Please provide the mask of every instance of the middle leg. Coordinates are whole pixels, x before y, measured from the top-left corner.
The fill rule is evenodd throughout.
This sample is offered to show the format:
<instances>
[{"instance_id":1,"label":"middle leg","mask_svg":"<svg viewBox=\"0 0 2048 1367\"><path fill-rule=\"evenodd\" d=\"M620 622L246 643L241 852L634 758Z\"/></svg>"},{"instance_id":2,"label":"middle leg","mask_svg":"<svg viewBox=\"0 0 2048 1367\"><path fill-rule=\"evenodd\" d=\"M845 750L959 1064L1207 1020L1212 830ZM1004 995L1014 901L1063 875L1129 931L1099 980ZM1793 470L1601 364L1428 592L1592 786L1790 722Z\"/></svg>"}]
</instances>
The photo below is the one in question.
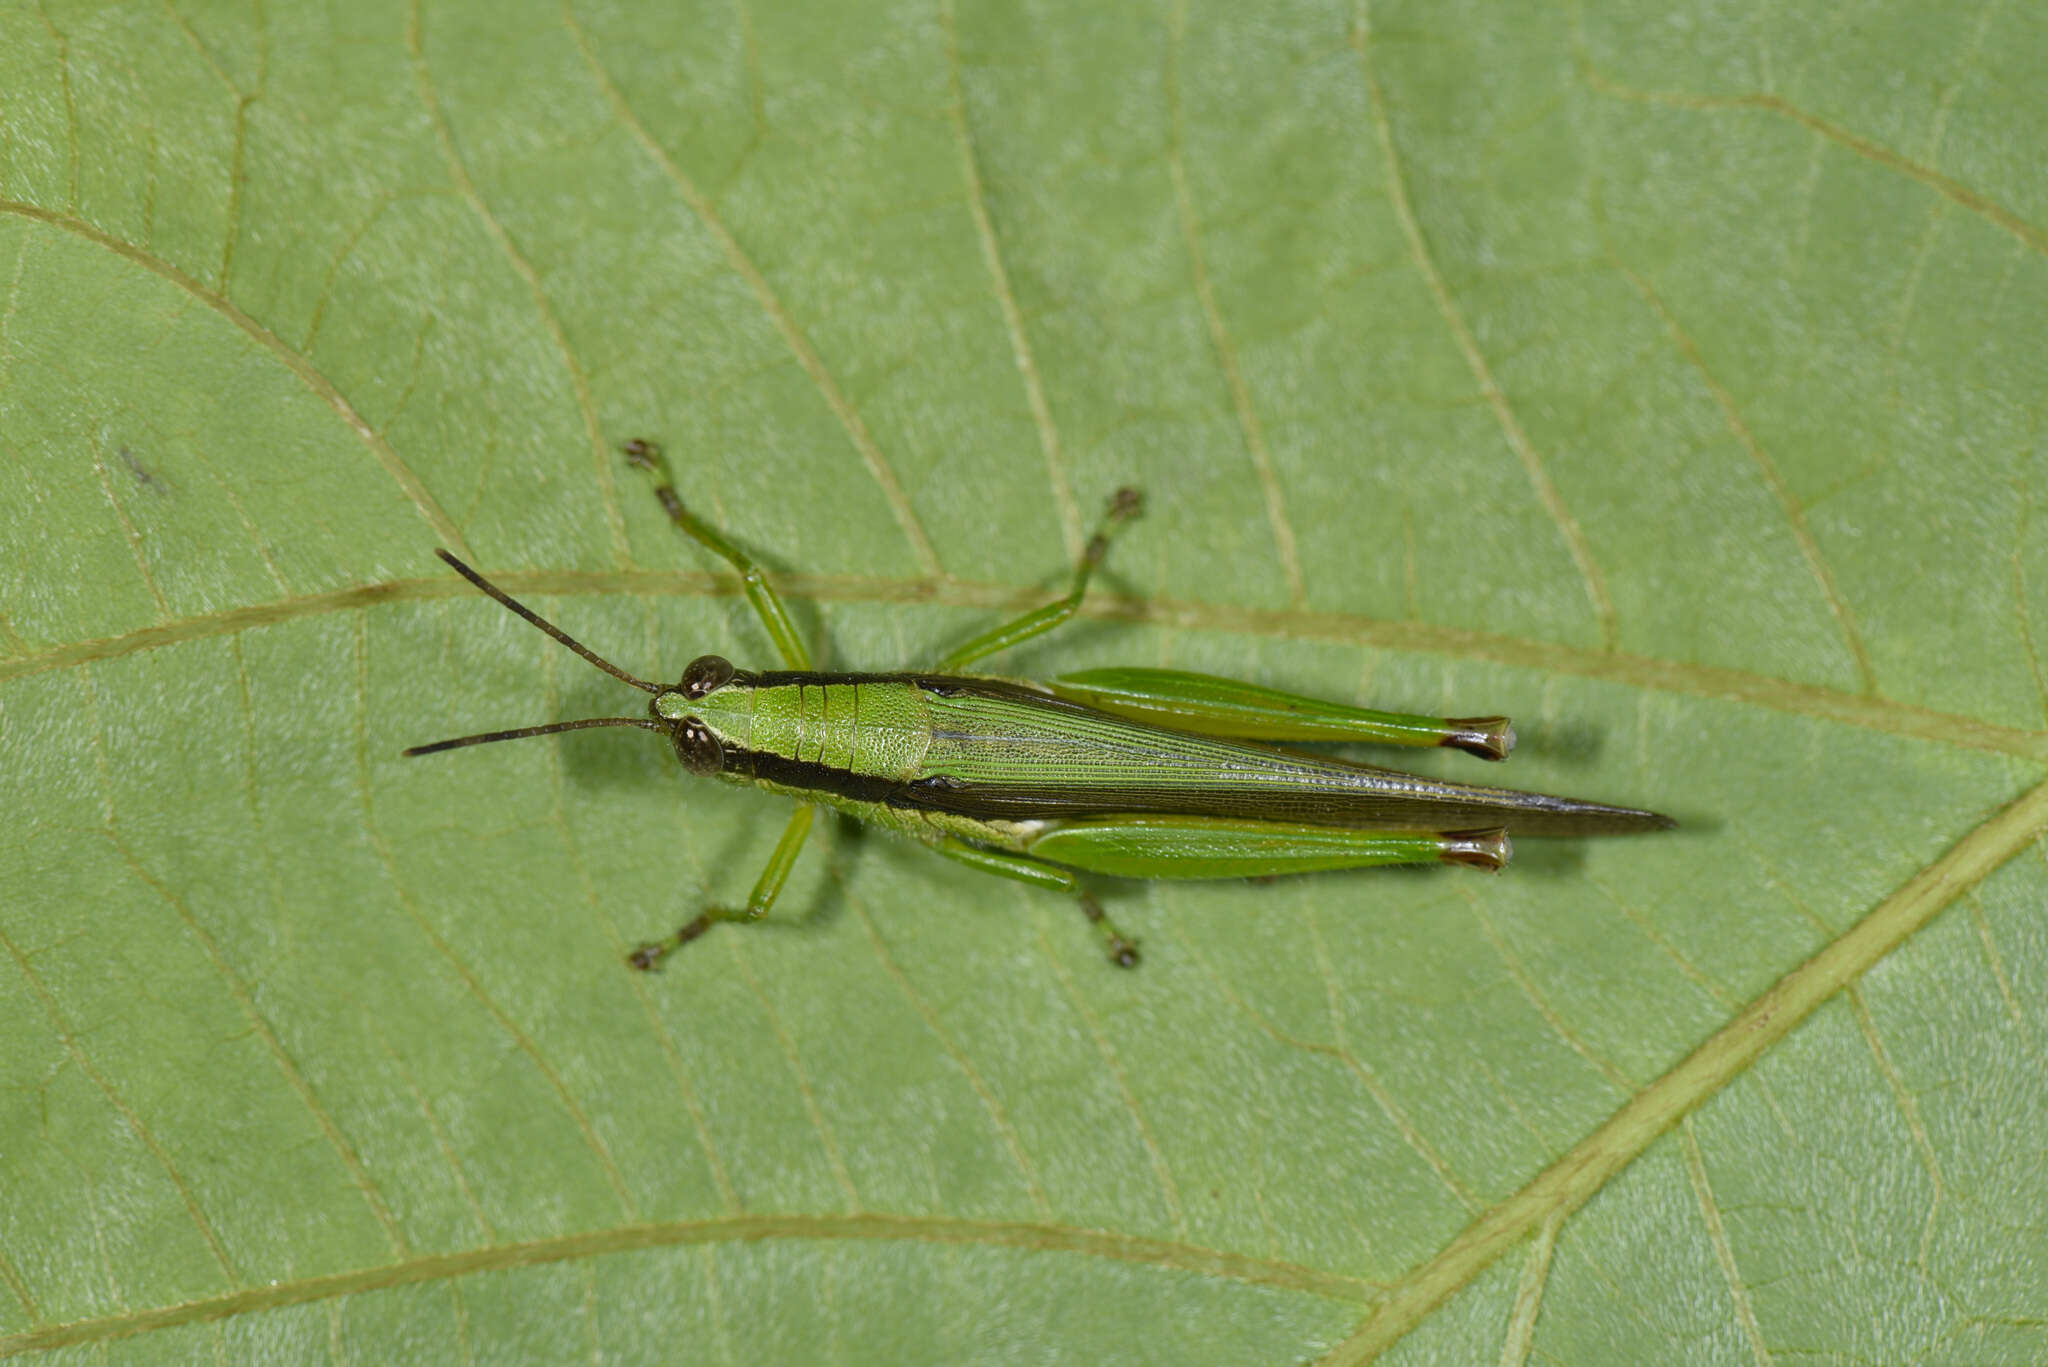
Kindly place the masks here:
<instances>
[{"instance_id":1,"label":"middle leg","mask_svg":"<svg viewBox=\"0 0 2048 1367\"><path fill-rule=\"evenodd\" d=\"M1064 597L973 638L940 660L934 669L946 673L1045 633L1069 620L1079 608L1092 575L1106 555L1111 540L1120 527L1139 512L1143 501L1136 488L1127 487L1117 490L1075 570L1069 591Z\"/></svg>"}]
</instances>

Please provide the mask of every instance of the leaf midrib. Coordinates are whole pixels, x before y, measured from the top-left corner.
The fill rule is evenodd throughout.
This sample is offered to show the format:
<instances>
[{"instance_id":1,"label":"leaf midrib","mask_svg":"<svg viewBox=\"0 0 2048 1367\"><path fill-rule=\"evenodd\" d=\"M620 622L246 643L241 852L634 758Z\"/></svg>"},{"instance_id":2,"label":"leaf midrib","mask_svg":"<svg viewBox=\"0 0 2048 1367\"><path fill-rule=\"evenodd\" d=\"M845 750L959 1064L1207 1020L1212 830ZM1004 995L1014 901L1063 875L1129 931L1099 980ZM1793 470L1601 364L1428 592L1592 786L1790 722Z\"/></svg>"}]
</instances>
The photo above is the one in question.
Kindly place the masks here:
<instances>
[{"instance_id":1,"label":"leaf midrib","mask_svg":"<svg viewBox=\"0 0 2048 1367\"><path fill-rule=\"evenodd\" d=\"M1545 1221L1572 1212L1639 1156L1651 1142L1738 1076L1839 991L1849 986L1958 897L2039 840L2048 825L2048 782L2029 791L1958 841L1859 921L1744 1007L1687 1057L1638 1093L1511 1197L1491 1207L1426 1263L1398 1281L1357 1332L1320 1361L1335 1367L1364 1363L1407 1334L1438 1305Z\"/></svg>"},{"instance_id":2,"label":"leaf midrib","mask_svg":"<svg viewBox=\"0 0 2048 1367\"><path fill-rule=\"evenodd\" d=\"M1598 651L1530 638L1343 612L1251 608L1170 598L1095 594L1081 606L1082 618L1416 652L1553 673L1673 694L1755 706L1893 735L2048 763L2048 734L1879 697L1711 665L1619 652ZM66 644L0 661L0 682L303 618L353 611L381 604L473 597L470 587L447 577L381 581L352 588L257 603L144 627L123 634ZM795 600L876 606L917 604L990 610L1018 609L1044 600L1043 590L971 580L793 574L775 576L784 595ZM491 578L510 592L532 596L654 595L695 598L736 597L742 590L736 578L693 571L490 570ZM875 669L902 665L895 661L870 661Z\"/></svg>"}]
</instances>

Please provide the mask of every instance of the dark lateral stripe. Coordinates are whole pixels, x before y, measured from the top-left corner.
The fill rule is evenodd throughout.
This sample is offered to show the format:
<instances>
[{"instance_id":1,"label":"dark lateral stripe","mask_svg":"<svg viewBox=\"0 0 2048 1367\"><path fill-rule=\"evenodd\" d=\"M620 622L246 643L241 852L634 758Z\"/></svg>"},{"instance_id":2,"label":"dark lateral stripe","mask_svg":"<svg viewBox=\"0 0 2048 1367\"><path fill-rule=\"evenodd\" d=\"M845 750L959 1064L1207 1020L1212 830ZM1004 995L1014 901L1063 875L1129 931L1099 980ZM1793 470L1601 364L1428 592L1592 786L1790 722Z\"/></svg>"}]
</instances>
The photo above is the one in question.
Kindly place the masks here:
<instances>
[{"instance_id":1,"label":"dark lateral stripe","mask_svg":"<svg viewBox=\"0 0 2048 1367\"><path fill-rule=\"evenodd\" d=\"M831 794L862 802L890 803L907 788L901 781L884 777L858 774L837 766L792 758L778 753L761 751L740 751L726 747L726 769L750 774L756 779L789 788Z\"/></svg>"},{"instance_id":2,"label":"dark lateral stripe","mask_svg":"<svg viewBox=\"0 0 2048 1367\"><path fill-rule=\"evenodd\" d=\"M1098 711L1057 697L1044 689L1004 679L973 676L953 676L914 672L853 673L820 671L763 671L756 673L735 675L755 687L853 685L876 683L911 683L929 692L945 696L972 695L1022 700L1060 710L1076 710L1102 716Z\"/></svg>"}]
</instances>

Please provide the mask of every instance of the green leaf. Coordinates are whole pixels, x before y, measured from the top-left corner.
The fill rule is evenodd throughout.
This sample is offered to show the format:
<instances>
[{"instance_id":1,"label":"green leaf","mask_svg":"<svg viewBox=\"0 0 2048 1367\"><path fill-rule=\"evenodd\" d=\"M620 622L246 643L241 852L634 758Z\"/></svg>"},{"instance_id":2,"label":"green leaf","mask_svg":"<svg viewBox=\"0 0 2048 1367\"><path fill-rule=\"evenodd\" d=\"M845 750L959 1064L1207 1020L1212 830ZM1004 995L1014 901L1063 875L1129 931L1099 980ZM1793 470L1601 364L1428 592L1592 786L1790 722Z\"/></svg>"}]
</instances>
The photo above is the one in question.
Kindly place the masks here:
<instances>
[{"instance_id":1,"label":"green leaf","mask_svg":"<svg viewBox=\"0 0 2048 1367\"><path fill-rule=\"evenodd\" d=\"M1590 7L1576 18L1481 5L563 5L103 6L39 0L0 19L0 811L0 1353L94 1360L1293 1361L2032 1362L2048 1357L2047 514L2046 30L2032 7ZM771 563L832 668L913 666L1060 583L1102 499L1129 482L1149 497L1080 624L999 662L1019 674L1120 664L1202 669L1377 706L1518 718L1511 783L1672 811L1680 831L1631 841L1529 844L1499 880L1459 870L1111 890L1146 963L1120 974L1063 902L827 820L767 926L719 929L652 978L625 970L627 949L749 886L783 820L777 799L689 781L647 736L606 731L401 762L399 748L473 730L633 710L636 698L476 595L431 557L449 545L626 668L669 676L704 650L766 663L769 642L720 566L674 534L615 448L636 435L667 445L694 505Z\"/></svg>"}]
</instances>

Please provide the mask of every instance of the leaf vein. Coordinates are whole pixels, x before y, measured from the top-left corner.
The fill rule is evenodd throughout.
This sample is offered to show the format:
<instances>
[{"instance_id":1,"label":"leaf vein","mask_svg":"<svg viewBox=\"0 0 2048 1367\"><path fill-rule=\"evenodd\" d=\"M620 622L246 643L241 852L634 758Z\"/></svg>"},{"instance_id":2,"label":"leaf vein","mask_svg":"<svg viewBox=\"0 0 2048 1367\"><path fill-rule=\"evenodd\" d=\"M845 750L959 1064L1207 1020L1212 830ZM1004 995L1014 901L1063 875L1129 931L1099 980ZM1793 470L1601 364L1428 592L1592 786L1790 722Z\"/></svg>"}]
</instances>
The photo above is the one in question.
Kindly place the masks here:
<instances>
[{"instance_id":1,"label":"leaf vein","mask_svg":"<svg viewBox=\"0 0 2048 1367\"><path fill-rule=\"evenodd\" d=\"M46 0L35 0L37 12L44 26L57 46L60 83L65 107L68 172L66 207L75 212L78 206L81 150L78 113L72 75L72 62L68 35L56 25L50 15Z\"/></svg>"},{"instance_id":2,"label":"leaf vein","mask_svg":"<svg viewBox=\"0 0 2048 1367\"><path fill-rule=\"evenodd\" d=\"M244 94L222 65L213 50L203 41L173 0L164 0L164 10L179 33L193 52L219 82L226 92L239 101Z\"/></svg>"},{"instance_id":3,"label":"leaf vein","mask_svg":"<svg viewBox=\"0 0 2048 1367\"><path fill-rule=\"evenodd\" d=\"M859 921L880 964L911 1007L956 1064L979 1099L1025 1183L1035 1215L1049 1223L1053 1217L1051 1206L1038 1172L998 1095L977 1069L971 1057L948 1030L939 1014L915 987L894 958L871 916L835 867L833 874Z\"/></svg>"},{"instance_id":4,"label":"leaf vein","mask_svg":"<svg viewBox=\"0 0 2048 1367\"><path fill-rule=\"evenodd\" d=\"M242 1014L342 1164L396 1254L403 1255L410 1251L403 1233L382 1194L355 1149L257 1005L253 991L232 966L218 942L202 924L188 902L151 871L121 837L112 781L105 751L103 711L88 672L81 672L80 679L96 720L93 729L95 755L103 800L104 834L134 877L170 906L190 936L195 940Z\"/></svg>"},{"instance_id":5,"label":"leaf vein","mask_svg":"<svg viewBox=\"0 0 2048 1367\"><path fill-rule=\"evenodd\" d=\"M1881 696L1872 662L1855 617L1811 531L1803 504L1788 486L1771 456L1757 439L1729 391L1708 366L1698 346L1651 282L1617 257L1611 261L1659 317L1683 357L1707 387L1721 411L1725 423L1757 468L1764 484L1781 509L1812 577L1817 583L1854 664L1864 695Z\"/></svg>"},{"instance_id":6,"label":"leaf vein","mask_svg":"<svg viewBox=\"0 0 2048 1367\"><path fill-rule=\"evenodd\" d=\"M2044 672L2043 660L2033 636L2023 553L2030 544L2028 537L2033 509L2031 491L2022 485L2019 490L2020 506L2013 550L2010 557L2010 565L2015 612L2020 642L2027 658L2034 683L2041 702L2044 719L2048 719L2048 672Z\"/></svg>"},{"instance_id":7,"label":"leaf vein","mask_svg":"<svg viewBox=\"0 0 2048 1367\"><path fill-rule=\"evenodd\" d=\"M1389 201L1409 247L1410 257L1428 288L1437 309L1493 413L1507 443L1522 464L1541 505L1553 521L1579 573L1599 627L1602 646L1611 653L1618 643L1618 620L1606 583L1581 527L1564 500L1491 369L1431 253L1408 196L1404 166L1395 144L1384 94L1373 64L1366 0L1359 0L1359 12L1351 37L1368 94L1376 134L1386 166Z\"/></svg>"},{"instance_id":8,"label":"leaf vein","mask_svg":"<svg viewBox=\"0 0 2048 1367\"><path fill-rule=\"evenodd\" d=\"M1946 907L2006 862L2037 844L2048 827L2048 784L2044 782L1981 824L1822 950L1761 994L1685 1059L1639 1093L1513 1196L1486 1211L1428 1262L1403 1277L1357 1331L1319 1361L1333 1365L1369 1362L1412 1330L1423 1318L1554 1213L1574 1210L1638 1157L1658 1136L1746 1071L1754 1061Z\"/></svg>"},{"instance_id":9,"label":"leaf vein","mask_svg":"<svg viewBox=\"0 0 2048 1367\"><path fill-rule=\"evenodd\" d=\"M1672 962L1684 976L1722 1008L1731 1009L1738 1004L1734 998L1674 945L1669 938L1649 917L1595 879L1588 879L1617 910L1641 931L1654 947Z\"/></svg>"},{"instance_id":10,"label":"leaf vein","mask_svg":"<svg viewBox=\"0 0 2048 1367\"><path fill-rule=\"evenodd\" d=\"M362 1013L362 1021L366 1030L377 1043L420 1111L463 1200L487 1242L495 1242L498 1236L469 1179L454 1143L425 1093L370 1011L366 1009Z\"/></svg>"},{"instance_id":11,"label":"leaf vein","mask_svg":"<svg viewBox=\"0 0 2048 1367\"><path fill-rule=\"evenodd\" d=\"M1168 923L1190 959L1198 965L1224 998L1269 1038L1285 1047L1333 1059L1349 1072L1403 1140L1444 1187L1468 1212L1479 1212L1485 1205L1442 1154L1425 1136L1376 1073L1348 1044L1341 1015L1331 1020L1336 1043L1301 1038L1281 1028L1237 991L1197 949L1177 923Z\"/></svg>"},{"instance_id":12,"label":"leaf vein","mask_svg":"<svg viewBox=\"0 0 2048 1367\"><path fill-rule=\"evenodd\" d=\"M1972 921L2007 1012L2016 1027L2027 1028L2028 1019L2016 996L1992 931L1980 897L1974 892L1968 898Z\"/></svg>"},{"instance_id":13,"label":"leaf vein","mask_svg":"<svg viewBox=\"0 0 2048 1367\"><path fill-rule=\"evenodd\" d=\"M2048 254L2048 232L1983 194L1926 165L1804 109L1783 97L1765 92L1717 96L1637 89L1613 80L1586 62L1580 69L1588 87L1600 94L1629 101L1702 112L1730 110L1764 113L1787 119L1854 153L1921 184L2008 233L2034 252Z\"/></svg>"},{"instance_id":14,"label":"leaf vein","mask_svg":"<svg viewBox=\"0 0 2048 1367\"><path fill-rule=\"evenodd\" d=\"M109 505L118 521L135 563L139 577L156 605L157 613L160 619L169 620L170 614L168 602L151 569L141 537L125 506L115 492L104 461L96 451L93 460L93 467Z\"/></svg>"},{"instance_id":15,"label":"leaf vein","mask_svg":"<svg viewBox=\"0 0 2048 1367\"><path fill-rule=\"evenodd\" d=\"M423 483L385 439L349 402L329 379L261 322L167 261L80 218L24 202L0 199L0 214L12 214L68 232L112 252L156 274L226 319L288 368L308 390L325 403L355 433L437 536L467 558L474 554Z\"/></svg>"},{"instance_id":16,"label":"leaf vein","mask_svg":"<svg viewBox=\"0 0 2048 1367\"><path fill-rule=\"evenodd\" d=\"M1306 601L1305 579L1299 560L1296 535L1287 511L1284 495L1247 382L1211 280L1185 164L1185 122L1180 85L1180 61L1185 35L1187 0L1177 0L1171 13L1165 85L1168 107L1167 164L1195 291L1228 387L1246 448L1263 493L1269 522L1289 588L1289 606L1299 609Z\"/></svg>"},{"instance_id":17,"label":"leaf vein","mask_svg":"<svg viewBox=\"0 0 2048 1367\"><path fill-rule=\"evenodd\" d=\"M1535 1333L1563 1215L1559 1213L1541 1225L1524 1261L1499 1361L1500 1367L1524 1367L1533 1348Z\"/></svg>"},{"instance_id":18,"label":"leaf vein","mask_svg":"<svg viewBox=\"0 0 2048 1367\"><path fill-rule=\"evenodd\" d=\"M40 1326L46 1323L43 1313L32 1295L18 1268L4 1251L0 1249L0 1281L4 1281L22 1308L31 1324Z\"/></svg>"},{"instance_id":19,"label":"leaf vein","mask_svg":"<svg viewBox=\"0 0 2048 1367\"><path fill-rule=\"evenodd\" d=\"M632 560L609 447L606 443L586 370L550 300L538 271L488 204L469 173L440 102L425 55L423 32L423 0L411 0L405 38L420 99L432 123L438 144L451 177L459 191L522 280L566 370L591 451L615 558L623 566L631 567Z\"/></svg>"},{"instance_id":20,"label":"leaf vein","mask_svg":"<svg viewBox=\"0 0 2048 1367\"><path fill-rule=\"evenodd\" d=\"M474 969L430 921L398 869L396 857L375 816L369 775L367 721L367 693L368 649L364 618L359 615L356 622L357 709L354 765L364 830L401 910L456 975L465 988L535 1067L571 1118L628 1218L639 1219L638 1203L589 1114L535 1040L493 996Z\"/></svg>"},{"instance_id":21,"label":"leaf vein","mask_svg":"<svg viewBox=\"0 0 2048 1367\"><path fill-rule=\"evenodd\" d=\"M483 1249L411 1257L394 1263L266 1284L230 1295L57 1324L0 1337L0 1359L84 1343L102 1343L160 1329L337 1300L389 1288L452 1280L488 1272L540 1266L617 1253L685 1246L715 1247L767 1241L877 1241L1008 1249L1028 1253L1068 1253L1350 1302L1371 1302L1378 1290L1377 1283L1307 1267L1194 1245L1066 1226L870 1213L850 1216L770 1215L633 1225Z\"/></svg>"},{"instance_id":22,"label":"leaf vein","mask_svg":"<svg viewBox=\"0 0 2048 1367\"><path fill-rule=\"evenodd\" d=\"M1733 1309L1757 1367L1771 1367L1772 1359L1740 1272L1721 1212L1710 1182L1691 1116L1687 1116L1679 1125L1679 1137L1688 1174L1717 1262L1729 1291Z\"/></svg>"},{"instance_id":23,"label":"leaf vein","mask_svg":"<svg viewBox=\"0 0 2048 1367\"><path fill-rule=\"evenodd\" d=\"M232 1289L247 1285L189 1183L170 1154L137 1111L86 1052L53 993L13 938L0 928L0 947L4 947L48 1016L52 1028L73 1063L96 1086L131 1133L161 1167L213 1257L227 1285ZM24 1287L17 1290L30 1307Z\"/></svg>"},{"instance_id":24,"label":"leaf vein","mask_svg":"<svg viewBox=\"0 0 2048 1367\"><path fill-rule=\"evenodd\" d=\"M1846 994L1861 1034L1883 1076L1894 1102L1907 1126L1915 1151L1933 1186L1933 1194L1924 1223L1918 1257L1918 1265L1923 1274L1929 1271L1929 1249L1935 1225L1946 1194L1946 1184L1933 1143L1925 1127L1916 1098L1890 1055L1860 986L1852 984Z\"/></svg>"},{"instance_id":25,"label":"leaf vein","mask_svg":"<svg viewBox=\"0 0 2048 1367\"><path fill-rule=\"evenodd\" d=\"M1461 894L1470 905L1479 928L1524 997L1550 1030L1624 1096L1634 1096L1642 1090L1638 1084L1592 1047L1562 1018L1537 986L1531 973L1494 925L1483 901L1468 889L1460 888Z\"/></svg>"},{"instance_id":26,"label":"leaf vein","mask_svg":"<svg viewBox=\"0 0 2048 1367\"><path fill-rule=\"evenodd\" d=\"M759 1004L790 1069L808 1118L821 1146L836 1183L847 1200L849 1214L856 1215L862 1212L862 1203L834 1132L828 1124L795 1043L745 953L745 935L735 934L726 937L731 947L734 960Z\"/></svg>"},{"instance_id":27,"label":"leaf vein","mask_svg":"<svg viewBox=\"0 0 2048 1367\"><path fill-rule=\"evenodd\" d=\"M722 1153L717 1148L710 1128L708 1115L669 1024L657 1009L646 974L637 972L627 975L698 1135L712 1178L727 1213L738 1214L742 1207ZM550 745L547 749L552 801L551 822L556 828L589 907L609 945L613 962L625 962L627 942L601 900L580 843L569 821L566 782L559 748ZM556 681L558 652L550 650L544 655L550 715L559 715L559 693Z\"/></svg>"},{"instance_id":28,"label":"leaf vein","mask_svg":"<svg viewBox=\"0 0 2048 1367\"><path fill-rule=\"evenodd\" d=\"M741 277L842 426L886 500L922 574L933 580L944 577L936 554L898 477L874 440L857 408L851 403L773 287L724 222L709 198L650 132L610 78L567 0L562 0L561 15L597 85L620 122L666 176L697 220L720 246L730 268Z\"/></svg>"},{"instance_id":29,"label":"leaf vein","mask_svg":"<svg viewBox=\"0 0 2048 1367\"><path fill-rule=\"evenodd\" d=\"M1184 1208L1168 1160L1135 1093L1128 1074L1095 1013L1089 1007L1046 933L1041 920L1036 928L1040 946L1070 1005L1075 1011L1112 1076L1140 1138L1169 1214L1176 1238L1184 1243L1187 1238L1187 1223Z\"/></svg>"},{"instance_id":30,"label":"leaf vein","mask_svg":"<svg viewBox=\"0 0 2048 1367\"><path fill-rule=\"evenodd\" d=\"M1012 352L1040 441L1069 559L1079 560L1084 546L1081 521L1058 431L989 210L987 192L980 173L976 145L968 118L961 72L953 0L942 0L940 15L944 31L949 88L949 113L961 159L967 202L1009 337Z\"/></svg>"}]
</instances>

